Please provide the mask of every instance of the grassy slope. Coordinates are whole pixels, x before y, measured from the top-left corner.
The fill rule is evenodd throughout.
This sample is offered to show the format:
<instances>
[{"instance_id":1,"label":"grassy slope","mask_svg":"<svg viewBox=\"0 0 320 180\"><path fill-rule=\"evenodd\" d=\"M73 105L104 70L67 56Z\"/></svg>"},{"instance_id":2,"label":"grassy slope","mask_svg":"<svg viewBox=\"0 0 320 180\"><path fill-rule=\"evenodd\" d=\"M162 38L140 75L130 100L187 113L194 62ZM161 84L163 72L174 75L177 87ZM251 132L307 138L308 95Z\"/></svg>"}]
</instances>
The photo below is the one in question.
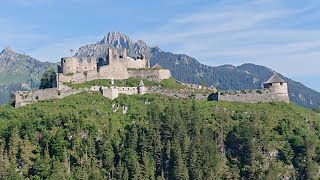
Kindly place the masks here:
<instances>
[{"instance_id":1,"label":"grassy slope","mask_svg":"<svg viewBox=\"0 0 320 180\"><path fill-rule=\"evenodd\" d=\"M96 80L90 81L83 83L78 84L68 83L63 83L66 85L75 89L88 88L92 87L93 86L101 86L110 87L111 85L111 80L105 79L100 79ZM176 82L176 80L172 78L161 81L160 83L152 81L144 80L143 81L146 87L147 86L158 86L160 85L165 88L172 89L181 89L188 88ZM126 80L115 80L115 85L121 87L121 86L128 87L136 87L139 85L140 81L140 79L134 78L130 78Z\"/></svg>"}]
</instances>

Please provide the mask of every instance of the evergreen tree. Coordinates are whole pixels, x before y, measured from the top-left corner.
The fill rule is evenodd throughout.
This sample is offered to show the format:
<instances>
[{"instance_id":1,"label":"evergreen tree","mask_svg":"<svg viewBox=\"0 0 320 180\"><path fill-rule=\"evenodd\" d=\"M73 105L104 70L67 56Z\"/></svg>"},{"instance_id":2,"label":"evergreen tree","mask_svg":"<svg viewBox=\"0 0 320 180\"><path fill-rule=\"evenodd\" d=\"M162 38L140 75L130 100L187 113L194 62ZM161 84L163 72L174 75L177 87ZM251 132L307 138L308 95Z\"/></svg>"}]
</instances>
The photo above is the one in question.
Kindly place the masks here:
<instances>
[{"instance_id":1,"label":"evergreen tree","mask_svg":"<svg viewBox=\"0 0 320 180\"><path fill-rule=\"evenodd\" d=\"M171 159L173 166L173 170L172 168L173 174L173 179L178 180L185 180L189 179L188 172L188 170L185 164L181 154L181 149L178 141L176 139L173 147L171 150Z\"/></svg>"},{"instance_id":2,"label":"evergreen tree","mask_svg":"<svg viewBox=\"0 0 320 180\"><path fill-rule=\"evenodd\" d=\"M53 68L51 68L46 71L44 73L40 81L40 84L39 89L53 88L53 86L52 86L54 83L56 74Z\"/></svg>"}]
</instances>

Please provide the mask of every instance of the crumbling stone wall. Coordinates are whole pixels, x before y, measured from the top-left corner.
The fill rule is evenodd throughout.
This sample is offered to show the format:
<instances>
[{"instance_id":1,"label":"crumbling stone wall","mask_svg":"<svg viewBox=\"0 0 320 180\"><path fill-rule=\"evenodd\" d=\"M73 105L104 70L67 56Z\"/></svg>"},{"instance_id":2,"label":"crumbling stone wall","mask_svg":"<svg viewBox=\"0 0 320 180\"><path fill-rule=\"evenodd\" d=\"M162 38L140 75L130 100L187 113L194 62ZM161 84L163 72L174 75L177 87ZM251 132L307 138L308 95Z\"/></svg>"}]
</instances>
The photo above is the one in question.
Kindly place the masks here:
<instances>
[{"instance_id":1,"label":"crumbling stone wall","mask_svg":"<svg viewBox=\"0 0 320 180\"><path fill-rule=\"evenodd\" d=\"M110 65L104 66L101 67L98 74L98 79L128 79L129 77L128 71L127 68L126 63L123 62L123 60L118 60L120 61L113 61Z\"/></svg>"},{"instance_id":2,"label":"crumbling stone wall","mask_svg":"<svg viewBox=\"0 0 320 180\"><path fill-rule=\"evenodd\" d=\"M165 79L169 79L171 77L171 73L170 70L166 69L140 69L135 70L128 70L129 76L130 77L142 79L146 79L152 81L160 82Z\"/></svg>"},{"instance_id":3,"label":"crumbling stone wall","mask_svg":"<svg viewBox=\"0 0 320 180\"><path fill-rule=\"evenodd\" d=\"M130 57L128 57L126 61L126 64L127 68L150 68L149 65L149 63L147 59L134 59Z\"/></svg>"},{"instance_id":4,"label":"crumbling stone wall","mask_svg":"<svg viewBox=\"0 0 320 180\"><path fill-rule=\"evenodd\" d=\"M58 98L63 98L72 95L72 94L76 94L82 92L79 90L70 89L63 91L61 91L56 88L50 88L48 89L39 90L33 91L16 91L16 92L12 94L13 102L15 107L19 107L34 103L42 100L46 100Z\"/></svg>"},{"instance_id":5,"label":"crumbling stone wall","mask_svg":"<svg viewBox=\"0 0 320 180\"><path fill-rule=\"evenodd\" d=\"M164 69L159 69L131 70L127 70L127 68L120 63L117 64L119 65L111 66L102 66L99 72L95 71L91 71L80 73L76 73L72 75L68 75L59 73L58 76L59 88L60 90L63 86L62 82L67 82L76 83L76 84L94 80L97 79L127 79L130 77L142 79L146 79L152 81L161 82L162 80L170 78L171 76L170 70Z\"/></svg>"},{"instance_id":6,"label":"crumbling stone wall","mask_svg":"<svg viewBox=\"0 0 320 180\"><path fill-rule=\"evenodd\" d=\"M148 89L148 93L153 93L160 94L173 97L184 99L194 97L195 99L202 100L208 100L208 98L209 94L204 92L202 93L192 91L194 90L188 89L183 89L179 90L173 89L164 89L160 87L151 87Z\"/></svg>"},{"instance_id":7,"label":"crumbling stone wall","mask_svg":"<svg viewBox=\"0 0 320 180\"><path fill-rule=\"evenodd\" d=\"M218 92L210 95L209 98L210 100L221 101L241 102L249 103L268 102L289 102L289 98L288 94L282 93L276 93L273 91L269 89L263 89L261 90L245 91L225 92Z\"/></svg>"},{"instance_id":8,"label":"crumbling stone wall","mask_svg":"<svg viewBox=\"0 0 320 180\"><path fill-rule=\"evenodd\" d=\"M76 57L63 57L65 58L61 58L61 65L60 69L61 69L63 74L81 73L82 72L88 71L97 70L97 64L96 60L92 58L93 59L82 58L80 59Z\"/></svg>"},{"instance_id":9,"label":"crumbling stone wall","mask_svg":"<svg viewBox=\"0 0 320 180\"><path fill-rule=\"evenodd\" d=\"M139 89L139 87L109 87L111 88L105 87L101 87L101 91L102 95L108 98L113 100L114 99L118 97L120 93L121 94L128 94L126 95L140 94Z\"/></svg>"}]
</instances>

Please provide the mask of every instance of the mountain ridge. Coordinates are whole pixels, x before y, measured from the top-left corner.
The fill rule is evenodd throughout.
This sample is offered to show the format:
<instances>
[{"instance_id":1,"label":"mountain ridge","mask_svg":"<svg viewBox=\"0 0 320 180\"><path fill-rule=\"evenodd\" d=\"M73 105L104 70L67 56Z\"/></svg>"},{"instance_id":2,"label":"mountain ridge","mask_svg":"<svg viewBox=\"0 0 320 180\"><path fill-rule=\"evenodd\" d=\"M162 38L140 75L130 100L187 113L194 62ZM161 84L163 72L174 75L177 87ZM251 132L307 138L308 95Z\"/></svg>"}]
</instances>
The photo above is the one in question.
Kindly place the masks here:
<instances>
[{"instance_id":1,"label":"mountain ridge","mask_svg":"<svg viewBox=\"0 0 320 180\"><path fill-rule=\"evenodd\" d=\"M1 51L0 56L0 93L1 95L0 100L0 104L7 103L11 92L18 90L27 90L36 89L39 87L39 83L43 73L49 68L55 66L55 63L46 62L42 62L28 55L16 53L13 49L6 47Z\"/></svg>"},{"instance_id":2,"label":"mountain ridge","mask_svg":"<svg viewBox=\"0 0 320 180\"><path fill-rule=\"evenodd\" d=\"M175 54L161 50L158 46L152 47L148 46L143 40L135 41L123 34L118 32L110 32L104 39L95 44L86 45L81 47L75 56L82 57L96 57L107 53L106 48L116 48L121 49L126 48L129 55L134 56L141 54L145 54L147 58L150 58L151 67L158 62L162 67L170 69L173 76L178 80L184 82L198 84L204 84L208 86L212 85L223 91L230 90L252 89L261 88L263 87L263 83L271 77L275 72L275 71L267 67L260 65L256 65L252 63L246 63L239 66L228 65L214 66L209 66L201 63L196 59L184 54ZM299 105L309 108L320 105L320 93L302 84L284 76L280 73L276 73L289 82L289 94L291 100Z\"/></svg>"},{"instance_id":3,"label":"mountain ridge","mask_svg":"<svg viewBox=\"0 0 320 180\"><path fill-rule=\"evenodd\" d=\"M251 63L247 63L237 66L231 65L211 66L200 63L197 59L184 54L176 54L162 50L157 46L152 47L147 45L143 40L134 41L124 34L117 32L110 32L101 40L94 44L88 44L80 47L74 56L88 58L101 56L105 57L108 53L108 48L127 49L128 55L134 57L143 54L150 59L151 66L157 63L161 65L162 67L170 69L173 76L178 80L184 82L196 84L203 84L209 86L214 86L223 91L231 90L252 89L262 88L264 82L270 78L274 73L275 71L267 67ZM278 73L280 77L288 81L289 87L289 94L291 101L308 108L312 108L320 105L320 93L312 89L307 87L301 83L294 81ZM24 79L25 83L27 81L31 88L35 88L38 84L41 76L44 70L54 65L53 63L41 62L29 56L16 53L11 48L5 48L0 54L11 54L11 57L0 55L0 64L4 62L5 60L9 62L16 62L22 59L27 62L35 63L36 65L32 66L38 71L31 71L37 73L30 84L29 80ZM16 72L20 67L16 67L12 66L10 70L7 69L7 74L10 76L16 76L8 72ZM33 76L30 70L29 75L23 75L23 77ZM3 82L0 77L1 84L3 87ZM19 80L18 84L24 83ZM2 71L0 65L0 76ZM4 100L0 101L0 103L4 103ZM13 88L18 90L20 88Z\"/></svg>"}]
</instances>

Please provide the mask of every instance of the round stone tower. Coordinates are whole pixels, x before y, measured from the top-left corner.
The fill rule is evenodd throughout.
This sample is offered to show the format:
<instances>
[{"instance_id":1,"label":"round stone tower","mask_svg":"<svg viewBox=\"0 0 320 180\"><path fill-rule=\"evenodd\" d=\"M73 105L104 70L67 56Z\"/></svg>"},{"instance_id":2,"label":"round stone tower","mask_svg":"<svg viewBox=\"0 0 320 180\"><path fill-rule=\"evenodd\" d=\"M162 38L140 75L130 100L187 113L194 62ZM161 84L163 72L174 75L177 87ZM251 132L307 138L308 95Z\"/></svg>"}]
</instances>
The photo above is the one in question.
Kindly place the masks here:
<instances>
[{"instance_id":1,"label":"round stone tower","mask_svg":"<svg viewBox=\"0 0 320 180\"><path fill-rule=\"evenodd\" d=\"M78 58L74 57L63 57L65 58L61 58L61 69L63 74L75 73L77 72L77 68L79 64L79 62Z\"/></svg>"},{"instance_id":2,"label":"round stone tower","mask_svg":"<svg viewBox=\"0 0 320 180\"><path fill-rule=\"evenodd\" d=\"M281 101L289 102L288 87L287 82L280 77L275 73L269 80L264 83L264 88L266 88L270 90L273 95L274 93L276 100Z\"/></svg>"},{"instance_id":3,"label":"round stone tower","mask_svg":"<svg viewBox=\"0 0 320 180\"><path fill-rule=\"evenodd\" d=\"M138 87L138 93L140 94L144 94L148 91L147 90L142 80L141 79Z\"/></svg>"}]
</instances>

